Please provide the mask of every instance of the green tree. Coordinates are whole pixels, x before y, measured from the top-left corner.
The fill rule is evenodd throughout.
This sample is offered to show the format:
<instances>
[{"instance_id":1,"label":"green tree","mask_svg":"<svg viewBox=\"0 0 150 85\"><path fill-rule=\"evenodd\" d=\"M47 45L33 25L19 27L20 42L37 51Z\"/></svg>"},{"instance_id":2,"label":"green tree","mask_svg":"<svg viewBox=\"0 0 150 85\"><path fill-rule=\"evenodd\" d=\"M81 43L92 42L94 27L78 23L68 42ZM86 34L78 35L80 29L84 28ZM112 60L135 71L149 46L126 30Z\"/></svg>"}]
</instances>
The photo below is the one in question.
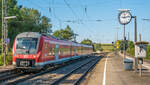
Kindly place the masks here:
<instances>
[{"instance_id":1,"label":"green tree","mask_svg":"<svg viewBox=\"0 0 150 85\"><path fill-rule=\"evenodd\" d=\"M61 30L57 30L53 33L53 37L54 36L58 38L63 39L62 34L63 29L59 29Z\"/></svg>"},{"instance_id":2,"label":"green tree","mask_svg":"<svg viewBox=\"0 0 150 85\"><path fill-rule=\"evenodd\" d=\"M7 16L14 16L18 17L16 19L12 19L8 20L8 36L10 39L11 47L13 42L13 41L15 37L18 33L31 31L34 32L42 32L46 33L51 30L52 25L50 23L50 19L45 16L40 16L42 15L38 12L39 11L31 8L22 8L22 6L18 5L17 4L17 0L6 0L7 2ZM2 23L0 23L0 38L1 38L1 33L2 35L1 31ZM0 13L0 22L1 22L2 19L1 14L1 13ZM0 0L0 5L1 7L2 1L2 0ZM0 12L3 12L2 11L2 8L0 7Z\"/></svg>"},{"instance_id":3,"label":"green tree","mask_svg":"<svg viewBox=\"0 0 150 85\"><path fill-rule=\"evenodd\" d=\"M69 25L66 25L68 26L64 29L57 30L53 33L53 37L54 36L61 39L72 40L74 35L74 33L72 29L71 29Z\"/></svg>"},{"instance_id":4,"label":"green tree","mask_svg":"<svg viewBox=\"0 0 150 85\"><path fill-rule=\"evenodd\" d=\"M132 41L127 41L125 42L126 48L126 52L131 55L134 56L134 42ZM123 53L124 47L124 41L123 40L119 40L119 51L120 49Z\"/></svg>"},{"instance_id":5,"label":"green tree","mask_svg":"<svg viewBox=\"0 0 150 85\"><path fill-rule=\"evenodd\" d=\"M13 40L18 33L27 32L32 32L30 31L34 32L38 32L47 33L48 29L51 29L52 25L51 26L50 21L46 16L42 16L41 18L41 14L38 12L39 11L31 8L20 8L19 12L16 14L18 15L17 19L13 20L10 20L8 24L9 25L8 30L8 37L9 37L11 41L14 41ZM12 42L11 43L12 46Z\"/></svg>"},{"instance_id":6,"label":"green tree","mask_svg":"<svg viewBox=\"0 0 150 85\"><path fill-rule=\"evenodd\" d=\"M93 44L94 48L94 51L103 51L103 48L101 47L101 43L95 43Z\"/></svg>"},{"instance_id":7,"label":"green tree","mask_svg":"<svg viewBox=\"0 0 150 85\"><path fill-rule=\"evenodd\" d=\"M0 39L1 41L2 31L1 29L3 28L1 28L2 26L2 0L0 0ZM1 44L1 43L0 42L0 44Z\"/></svg>"},{"instance_id":8,"label":"green tree","mask_svg":"<svg viewBox=\"0 0 150 85\"><path fill-rule=\"evenodd\" d=\"M126 51L127 51L127 53L133 56L134 56L135 51L133 50L135 49L134 46L134 42L130 41L128 41L128 47Z\"/></svg>"},{"instance_id":9,"label":"green tree","mask_svg":"<svg viewBox=\"0 0 150 85\"><path fill-rule=\"evenodd\" d=\"M123 51L124 49L124 42L126 47L125 48L127 51L128 45L129 40L128 42L128 40L124 41L125 40L118 40L119 42L119 50Z\"/></svg>"},{"instance_id":10,"label":"green tree","mask_svg":"<svg viewBox=\"0 0 150 85\"><path fill-rule=\"evenodd\" d=\"M50 29L52 26L53 25L49 24L50 20L45 16L44 15L41 19L42 23L41 21L41 25L43 29L42 28L41 32L46 33L52 32L52 30Z\"/></svg>"},{"instance_id":11,"label":"green tree","mask_svg":"<svg viewBox=\"0 0 150 85\"><path fill-rule=\"evenodd\" d=\"M18 5L17 4L17 0L6 0L7 2L7 16L15 16L18 18L14 19L9 19L8 22L8 38L10 38L10 46L8 47L12 47L12 42L13 44L14 39L18 33L27 32L31 31L34 32L42 32L47 33L51 31L52 24L50 24L50 20L49 18L45 16L41 16L41 15L38 10L31 8L23 8L22 6ZM2 0L0 0L0 39L1 41L2 27L1 29L2 25L2 14L1 16L2 10ZM0 47L1 48L1 45ZM1 52L1 49L0 50Z\"/></svg>"},{"instance_id":12,"label":"green tree","mask_svg":"<svg viewBox=\"0 0 150 85\"><path fill-rule=\"evenodd\" d=\"M6 0L7 4L7 16L12 16L16 15L16 17L18 12L20 10L18 9L22 6L17 6L17 0ZM2 32L1 34L2 31L2 27L1 29L2 25L2 0L0 0L0 39L1 37ZM10 21L9 19L8 23Z\"/></svg>"},{"instance_id":13,"label":"green tree","mask_svg":"<svg viewBox=\"0 0 150 85\"><path fill-rule=\"evenodd\" d=\"M91 40L87 38L88 39L83 39L85 40L81 41L82 44L91 45L92 45L92 41Z\"/></svg>"}]
</instances>

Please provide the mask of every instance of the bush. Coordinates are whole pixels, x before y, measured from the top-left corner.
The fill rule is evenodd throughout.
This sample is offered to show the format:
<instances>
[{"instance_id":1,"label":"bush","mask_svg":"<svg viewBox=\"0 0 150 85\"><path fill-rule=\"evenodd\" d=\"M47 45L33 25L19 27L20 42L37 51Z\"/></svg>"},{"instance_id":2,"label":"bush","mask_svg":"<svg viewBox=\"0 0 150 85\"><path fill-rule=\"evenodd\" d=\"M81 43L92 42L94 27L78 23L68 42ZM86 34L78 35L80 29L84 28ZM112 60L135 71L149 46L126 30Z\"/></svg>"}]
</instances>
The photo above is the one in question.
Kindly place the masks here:
<instances>
[{"instance_id":1,"label":"bush","mask_svg":"<svg viewBox=\"0 0 150 85\"><path fill-rule=\"evenodd\" d=\"M128 48L126 52L130 55L133 56L134 56L135 52L134 49L136 48Z\"/></svg>"},{"instance_id":2,"label":"bush","mask_svg":"<svg viewBox=\"0 0 150 85\"><path fill-rule=\"evenodd\" d=\"M12 52L9 52L7 57L6 58L6 65L11 65L12 63ZM0 58L0 65L1 67L4 63L4 59L1 53Z\"/></svg>"},{"instance_id":3,"label":"bush","mask_svg":"<svg viewBox=\"0 0 150 85\"><path fill-rule=\"evenodd\" d=\"M1 53L0 56L0 66L3 65L3 58Z\"/></svg>"},{"instance_id":4,"label":"bush","mask_svg":"<svg viewBox=\"0 0 150 85\"><path fill-rule=\"evenodd\" d=\"M150 45L147 45L147 55L146 59L150 59Z\"/></svg>"},{"instance_id":5,"label":"bush","mask_svg":"<svg viewBox=\"0 0 150 85\"><path fill-rule=\"evenodd\" d=\"M135 51L134 43L132 41L128 41L128 47L126 51L129 55L134 56L135 52L134 49Z\"/></svg>"},{"instance_id":6,"label":"bush","mask_svg":"<svg viewBox=\"0 0 150 85\"><path fill-rule=\"evenodd\" d=\"M102 51L103 51L103 48L100 48L97 50Z\"/></svg>"}]
</instances>

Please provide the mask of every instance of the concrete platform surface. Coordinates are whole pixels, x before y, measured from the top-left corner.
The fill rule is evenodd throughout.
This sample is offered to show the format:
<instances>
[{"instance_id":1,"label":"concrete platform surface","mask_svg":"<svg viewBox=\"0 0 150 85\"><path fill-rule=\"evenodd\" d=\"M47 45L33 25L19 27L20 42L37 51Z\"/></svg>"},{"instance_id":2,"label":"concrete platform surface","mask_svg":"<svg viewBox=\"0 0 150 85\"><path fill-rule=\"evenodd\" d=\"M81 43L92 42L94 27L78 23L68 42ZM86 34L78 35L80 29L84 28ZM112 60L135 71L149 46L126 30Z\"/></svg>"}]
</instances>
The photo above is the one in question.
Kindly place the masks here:
<instances>
[{"instance_id":1,"label":"concrete platform surface","mask_svg":"<svg viewBox=\"0 0 150 85\"><path fill-rule=\"evenodd\" d=\"M83 85L150 85L150 70L147 70L149 69L143 71L143 75L144 76L140 77L139 73L135 73L134 71L126 71L124 70L124 66L122 57L118 56L116 56L112 53L111 53L110 54L109 53L107 57L106 55L96 66L86 77L85 80L80 84Z\"/></svg>"},{"instance_id":2,"label":"concrete platform surface","mask_svg":"<svg viewBox=\"0 0 150 85\"><path fill-rule=\"evenodd\" d=\"M144 58L143 65L142 63L143 67L144 67L148 69L150 69L150 60L145 60ZM125 55L127 56L125 57L134 61L134 57L132 56ZM119 52L118 54L123 57L123 56L124 55Z\"/></svg>"}]
</instances>

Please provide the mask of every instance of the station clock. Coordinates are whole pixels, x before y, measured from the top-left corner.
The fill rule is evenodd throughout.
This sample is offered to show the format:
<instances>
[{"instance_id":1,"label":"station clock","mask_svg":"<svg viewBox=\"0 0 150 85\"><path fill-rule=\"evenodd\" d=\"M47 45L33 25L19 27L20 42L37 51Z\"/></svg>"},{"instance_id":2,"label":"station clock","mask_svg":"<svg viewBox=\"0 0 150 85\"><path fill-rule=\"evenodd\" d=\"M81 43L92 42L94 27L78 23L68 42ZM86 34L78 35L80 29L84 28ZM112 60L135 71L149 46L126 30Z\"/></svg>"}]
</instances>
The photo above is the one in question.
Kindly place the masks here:
<instances>
[{"instance_id":1,"label":"station clock","mask_svg":"<svg viewBox=\"0 0 150 85\"><path fill-rule=\"evenodd\" d=\"M132 17L131 13L128 11L123 11L121 12L120 12L118 16L119 22L120 24L125 25L129 23L131 21Z\"/></svg>"}]
</instances>

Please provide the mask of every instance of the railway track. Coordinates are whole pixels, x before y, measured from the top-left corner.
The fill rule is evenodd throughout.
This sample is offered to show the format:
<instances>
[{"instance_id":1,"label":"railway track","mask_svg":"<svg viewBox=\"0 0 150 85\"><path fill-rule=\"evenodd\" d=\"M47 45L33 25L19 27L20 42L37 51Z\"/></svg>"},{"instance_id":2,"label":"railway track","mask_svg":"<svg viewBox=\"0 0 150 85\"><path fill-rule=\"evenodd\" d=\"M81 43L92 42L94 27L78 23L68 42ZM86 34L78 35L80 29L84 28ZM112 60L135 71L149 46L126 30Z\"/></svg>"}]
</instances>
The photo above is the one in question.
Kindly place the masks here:
<instances>
[{"instance_id":1,"label":"railway track","mask_svg":"<svg viewBox=\"0 0 150 85\"><path fill-rule=\"evenodd\" d=\"M12 70L8 70L0 71L0 75L6 73L14 71L16 69L10 69Z\"/></svg>"},{"instance_id":2,"label":"railway track","mask_svg":"<svg viewBox=\"0 0 150 85\"><path fill-rule=\"evenodd\" d=\"M22 72L21 73L17 73L11 74L1 77L0 78L0 83L2 83L6 81L20 76L24 75Z\"/></svg>"},{"instance_id":3,"label":"railway track","mask_svg":"<svg viewBox=\"0 0 150 85\"><path fill-rule=\"evenodd\" d=\"M2 78L2 81L6 81L8 82L4 82L5 85L15 85L21 82L28 80L37 76L39 76L43 74L45 74L49 72L54 71L60 68L62 68L68 65L69 64L77 62L75 61L75 60L62 65L58 65L54 67L48 68L47 70L39 72L34 74L35 73L31 74L28 74L20 73L8 76L4 78ZM82 60L80 61L84 60L84 58L79 60ZM2 83L0 79L0 84L3 83L3 82Z\"/></svg>"},{"instance_id":4,"label":"railway track","mask_svg":"<svg viewBox=\"0 0 150 85\"><path fill-rule=\"evenodd\" d=\"M61 85L61 84L65 85L69 84L70 85L70 84L74 85L78 85L80 82L86 75L96 64L101 58L102 57L99 57L92 59L89 61L77 67L66 74L62 77L56 80L49 85ZM77 75L75 76L74 77L76 77L77 79L72 80L71 77L72 77L74 76L72 75ZM71 82L69 82L70 79ZM75 74L80 74L78 75Z\"/></svg>"},{"instance_id":5,"label":"railway track","mask_svg":"<svg viewBox=\"0 0 150 85\"><path fill-rule=\"evenodd\" d=\"M42 71L38 73L27 74L21 73L20 72L16 73L14 71L14 75L13 73L3 77L0 77L0 85L2 84L3 85L3 84L6 85L17 85L18 83L18 85L23 82L36 77L42 75L46 74L47 73L55 71L60 68L60 69L68 65L69 63L69 66L71 62L70 62L67 63L62 65L59 65L55 67L50 68L44 71ZM77 82L76 80L77 83L85 76L88 71L84 73L83 77L79 78ZM84 59L80 59L80 62L83 60L89 59L87 58L82 58ZM92 67L97 63L93 64L93 66L89 68L89 71ZM72 64L73 63L77 62L75 61L76 60L72 61ZM95 59L95 60L93 60L94 61L96 60L97 62L98 60ZM59 81L57 79L56 83ZM77 68L79 69L82 67ZM91 62L90 60L89 63ZM50 82L53 83L55 82ZM22 84L25 85L27 84ZM51 84L54 85L55 85L55 84Z\"/></svg>"},{"instance_id":6,"label":"railway track","mask_svg":"<svg viewBox=\"0 0 150 85\"><path fill-rule=\"evenodd\" d=\"M20 76L26 75L22 72L20 71L19 71L16 69L10 69L12 70L1 71L0 74L0 85L6 81L16 78Z\"/></svg>"},{"instance_id":7,"label":"railway track","mask_svg":"<svg viewBox=\"0 0 150 85\"><path fill-rule=\"evenodd\" d=\"M12 70L8 70L2 71L0 73L0 82L2 82L6 80L10 79L17 76L18 75L20 75L20 73L17 73L19 72L15 69L10 69Z\"/></svg>"},{"instance_id":8,"label":"railway track","mask_svg":"<svg viewBox=\"0 0 150 85\"><path fill-rule=\"evenodd\" d=\"M48 69L48 70L37 73L33 74L27 74L20 77L22 78L19 78L9 81L6 83L4 84L9 85L15 85L21 82L28 80L37 76L39 76L43 74L47 73L51 71L53 71L61 67L58 67L60 66L49 69L51 68Z\"/></svg>"},{"instance_id":9,"label":"railway track","mask_svg":"<svg viewBox=\"0 0 150 85\"><path fill-rule=\"evenodd\" d=\"M2 77L2 76L14 73L18 70L15 69L12 69L8 70L0 71L0 77Z\"/></svg>"}]
</instances>

